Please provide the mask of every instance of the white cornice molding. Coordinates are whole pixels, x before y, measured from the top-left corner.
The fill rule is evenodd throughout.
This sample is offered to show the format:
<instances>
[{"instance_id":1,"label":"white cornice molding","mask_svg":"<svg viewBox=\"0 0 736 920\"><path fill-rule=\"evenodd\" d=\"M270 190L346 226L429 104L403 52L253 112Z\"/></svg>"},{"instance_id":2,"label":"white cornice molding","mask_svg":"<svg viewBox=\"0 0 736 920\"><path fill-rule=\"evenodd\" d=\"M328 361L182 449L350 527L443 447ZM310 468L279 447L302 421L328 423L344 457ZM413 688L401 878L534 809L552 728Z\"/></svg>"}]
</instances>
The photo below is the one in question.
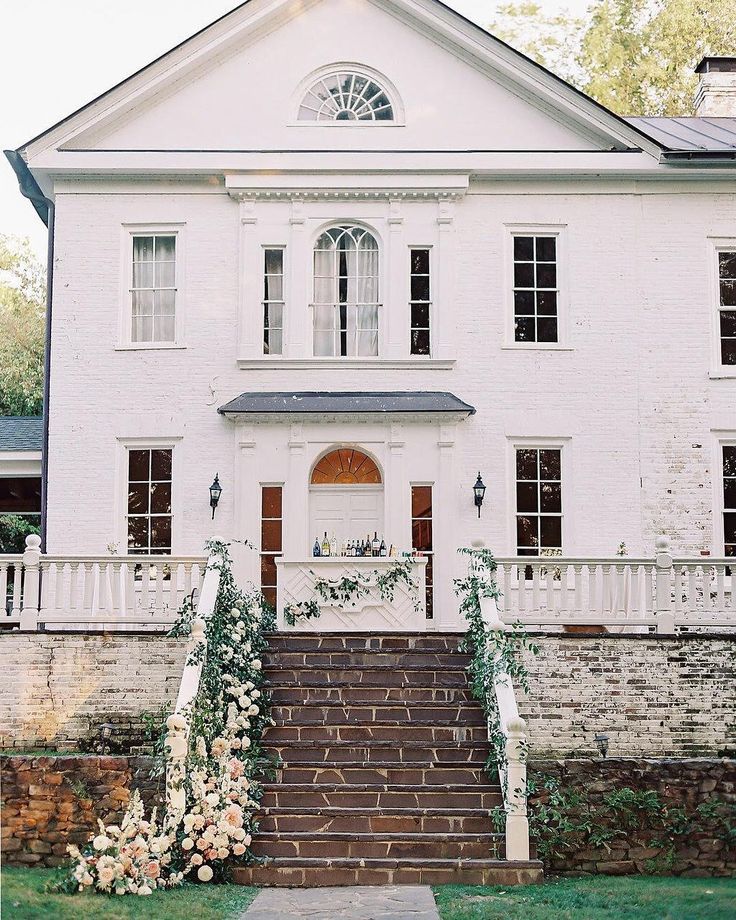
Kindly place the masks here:
<instances>
[{"instance_id":1,"label":"white cornice molding","mask_svg":"<svg viewBox=\"0 0 736 920\"><path fill-rule=\"evenodd\" d=\"M469 186L469 174L398 174L387 170L384 174L376 175L364 174L344 175L322 172L257 175L250 173L228 173L225 178L225 186L228 193L237 200L303 200L308 201L331 200L380 200L397 201L405 199L458 199L465 195Z\"/></svg>"}]
</instances>

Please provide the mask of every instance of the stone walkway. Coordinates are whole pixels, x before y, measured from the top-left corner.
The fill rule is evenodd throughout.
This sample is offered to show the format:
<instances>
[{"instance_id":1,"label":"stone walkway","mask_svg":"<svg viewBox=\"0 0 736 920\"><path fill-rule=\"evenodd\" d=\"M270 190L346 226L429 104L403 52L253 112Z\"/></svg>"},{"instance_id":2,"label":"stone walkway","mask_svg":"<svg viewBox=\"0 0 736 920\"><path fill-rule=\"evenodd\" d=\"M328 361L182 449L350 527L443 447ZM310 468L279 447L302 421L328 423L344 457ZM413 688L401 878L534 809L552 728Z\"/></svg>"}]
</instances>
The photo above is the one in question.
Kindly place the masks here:
<instances>
[{"instance_id":1,"label":"stone walkway","mask_svg":"<svg viewBox=\"0 0 736 920\"><path fill-rule=\"evenodd\" d=\"M291 918L310 920L439 920L439 915L430 886L377 886L373 887L348 887L299 889L269 888L261 890L239 920L287 920Z\"/></svg>"}]
</instances>

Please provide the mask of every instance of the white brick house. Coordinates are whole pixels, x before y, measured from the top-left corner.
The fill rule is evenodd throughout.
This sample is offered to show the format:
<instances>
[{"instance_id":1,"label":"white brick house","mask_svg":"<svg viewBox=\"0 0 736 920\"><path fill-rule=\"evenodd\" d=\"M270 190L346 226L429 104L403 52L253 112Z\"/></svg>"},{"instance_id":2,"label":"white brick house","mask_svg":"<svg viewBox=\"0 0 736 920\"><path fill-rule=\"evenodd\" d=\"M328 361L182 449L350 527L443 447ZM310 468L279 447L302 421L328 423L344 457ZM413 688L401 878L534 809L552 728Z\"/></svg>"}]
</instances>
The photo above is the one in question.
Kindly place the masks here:
<instances>
[{"instance_id":1,"label":"white brick house","mask_svg":"<svg viewBox=\"0 0 736 920\"><path fill-rule=\"evenodd\" d=\"M435 0L323 0L298 6L277 0L250 0L10 155L25 193L50 213L54 244L46 490L48 553L106 554L111 544L137 551L198 554L210 534L261 542L261 554L238 552L241 573L273 590L276 556L313 566L312 546L327 530L340 543L378 534L390 548L431 552L435 624L449 628L458 622L451 579L463 569L455 548L481 539L502 557L560 551L567 557L613 556L622 541L634 556L652 555L656 535L666 533L677 555L736 556L736 124L736 60L706 58L700 105L720 118L664 119L619 118ZM488 489L479 515L471 491L479 470ZM217 473L223 491L213 519L207 490Z\"/></svg>"}]
</instances>

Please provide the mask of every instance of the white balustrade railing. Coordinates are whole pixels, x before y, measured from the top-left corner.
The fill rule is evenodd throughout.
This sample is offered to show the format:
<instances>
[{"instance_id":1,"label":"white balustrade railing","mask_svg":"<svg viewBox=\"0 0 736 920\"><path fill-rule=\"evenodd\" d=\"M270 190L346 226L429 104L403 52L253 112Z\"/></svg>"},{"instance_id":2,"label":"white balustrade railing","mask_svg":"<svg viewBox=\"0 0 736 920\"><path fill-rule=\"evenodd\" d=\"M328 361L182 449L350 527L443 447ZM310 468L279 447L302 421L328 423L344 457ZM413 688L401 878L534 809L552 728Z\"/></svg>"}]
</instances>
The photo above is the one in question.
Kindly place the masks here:
<instances>
[{"instance_id":1,"label":"white balustrade railing","mask_svg":"<svg viewBox=\"0 0 736 920\"><path fill-rule=\"evenodd\" d=\"M51 629L165 629L171 626L185 597L200 589L206 558L153 555L98 556L44 555L39 552L39 537L32 535L27 538L26 552L21 556L0 556L0 594L5 599L3 625L20 626L22 630Z\"/></svg>"},{"instance_id":2,"label":"white balustrade railing","mask_svg":"<svg viewBox=\"0 0 736 920\"><path fill-rule=\"evenodd\" d=\"M196 609L196 616L192 620L184 667L174 712L167 720L166 752L167 756L166 781L167 826L170 831L177 827L185 811L186 795L184 783L193 705L197 696L207 648L206 631L207 622L214 610L220 581L222 558L214 552L208 560Z\"/></svg>"},{"instance_id":3,"label":"white balustrade railing","mask_svg":"<svg viewBox=\"0 0 736 920\"><path fill-rule=\"evenodd\" d=\"M506 622L520 622L528 626L603 626L616 631L655 628L657 632L671 633L680 627L736 628L736 559L706 557L672 559L667 538L659 537L654 558L611 557L607 558L531 557L497 557L496 583L501 593L499 602L501 619Z\"/></svg>"}]
</instances>

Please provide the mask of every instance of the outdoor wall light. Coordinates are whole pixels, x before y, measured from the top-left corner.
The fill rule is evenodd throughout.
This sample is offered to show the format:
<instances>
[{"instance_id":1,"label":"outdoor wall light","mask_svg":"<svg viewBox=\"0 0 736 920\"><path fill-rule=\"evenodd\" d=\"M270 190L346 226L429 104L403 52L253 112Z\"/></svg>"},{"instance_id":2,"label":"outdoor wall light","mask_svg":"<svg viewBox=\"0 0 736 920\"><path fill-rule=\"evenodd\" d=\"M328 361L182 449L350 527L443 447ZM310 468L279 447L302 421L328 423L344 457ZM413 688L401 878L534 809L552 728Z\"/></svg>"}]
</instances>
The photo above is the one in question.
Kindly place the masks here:
<instances>
[{"instance_id":1,"label":"outdoor wall light","mask_svg":"<svg viewBox=\"0 0 736 920\"><path fill-rule=\"evenodd\" d=\"M608 736L605 734L595 734L594 741L599 752L602 758L606 758L608 752L609 740Z\"/></svg>"},{"instance_id":2,"label":"outdoor wall light","mask_svg":"<svg viewBox=\"0 0 736 920\"><path fill-rule=\"evenodd\" d=\"M99 727L100 743L99 748L100 754L110 753L113 733L115 729L115 725L111 723L102 723Z\"/></svg>"},{"instance_id":3,"label":"outdoor wall light","mask_svg":"<svg viewBox=\"0 0 736 920\"><path fill-rule=\"evenodd\" d=\"M474 497L474 503L478 510L478 516L480 519L481 513L481 507L483 503L486 487L482 480L480 472L478 472L477 479L473 487Z\"/></svg>"},{"instance_id":4,"label":"outdoor wall light","mask_svg":"<svg viewBox=\"0 0 736 920\"><path fill-rule=\"evenodd\" d=\"M219 474L216 474L213 482L209 488L210 498L210 505L212 509L212 519L214 519L215 511L218 504L222 492L222 488L219 481Z\"/></svg>"}]
</instances>

